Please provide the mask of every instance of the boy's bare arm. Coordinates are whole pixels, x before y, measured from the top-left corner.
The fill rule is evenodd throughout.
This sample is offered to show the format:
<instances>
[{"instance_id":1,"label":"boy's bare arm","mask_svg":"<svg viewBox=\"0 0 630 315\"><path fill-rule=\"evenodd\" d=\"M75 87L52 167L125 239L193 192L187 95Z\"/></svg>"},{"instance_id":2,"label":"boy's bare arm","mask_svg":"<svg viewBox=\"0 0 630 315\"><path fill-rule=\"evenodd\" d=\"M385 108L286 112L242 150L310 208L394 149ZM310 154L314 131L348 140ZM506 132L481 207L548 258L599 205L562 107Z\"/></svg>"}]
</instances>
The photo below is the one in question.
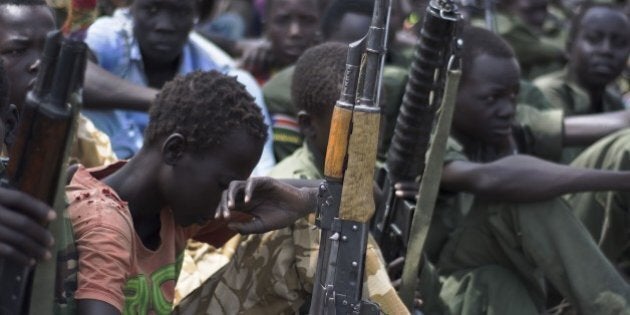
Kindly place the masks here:
<instances>
[{"instance_id":1,"label":"boy's bare arm","mask_svg":"<svg viewBox=\"0 0 630 315\"><path fill-rule=\"evenodd\" d=\"M134 84L122 78L116 76L89 60L85 76L84 93L84 104L86 108L95 109L121 109L147 111L149 108L158 92L158 90Z\"/></svg>"},{"instance_id":2,"label":"boy's bare arm","mask_svg":"<svg viewBox=\"0 0 630 315\"><path fill-rule=\"evenodd\" d=\"M444 166L441 187L445 191L469 192L487 200L511 202L532 202L545 200L569 193L585 191L619 190L630 191L630 172L619 172L577 168L553 163L527 155L513 155L486 164L463 161L454 161Z\"/></svg>"},{"instance_id":3,"label":"boy's bare arm","mask_svg":"<svg viewBox=\"0 0 630 315\"><path fill-rule=\"evenodd\" d=\"M574 146L589 145L608 135L621 129L630 127L630 110L619 111L599 114L583 115L567 117L564 120L564 130L563 141L566 146Z\"/></svg>"}]
</instances>

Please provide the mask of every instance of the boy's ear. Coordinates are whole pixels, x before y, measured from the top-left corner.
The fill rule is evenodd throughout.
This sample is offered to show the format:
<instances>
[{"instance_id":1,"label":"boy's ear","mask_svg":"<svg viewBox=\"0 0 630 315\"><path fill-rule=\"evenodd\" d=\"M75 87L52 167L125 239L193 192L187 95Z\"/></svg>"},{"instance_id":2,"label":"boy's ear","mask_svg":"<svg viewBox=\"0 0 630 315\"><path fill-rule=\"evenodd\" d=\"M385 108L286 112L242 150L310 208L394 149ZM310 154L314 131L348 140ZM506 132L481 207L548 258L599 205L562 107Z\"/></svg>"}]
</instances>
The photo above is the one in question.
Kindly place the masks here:
<instances>
[{"instance_id":1,"label":"boy's ear","mask_svg":"<svg viewBox=\"0 0 630 315\"><path fill-rule=\"evenodd\" d=\"M165 163L172 166L176 164L183 155L185 151L186 147L186 140L184 136L179 133L173 133L165 140L163 144L162 151L163 159Z\"/></svg>"},{"instance_id":2,"label":"boy's ear","mask_svg":"<svg viewBox=\"0 0 630 315\"><path fill-rule=\"evenodd\" d=\"M17 132L17 128L19 120L19 113L16 106L14 104L10 104L7 113L4 123L5 125L5 132L4 139L6 146L11 146L15 140Z\"/></svg>"},{"instance_id":3,"label":"boy's ear","mask_svg":"<svg viewBox=\"0 0 630 315\"><path fill-rule=\"evenodd\" d=\"M300 130L300 131L305 138L312 138L315 136L316 132L315 128L314 128L311 114L301 109L298 113L298 122Z\"/></svg>"}]
</instances>

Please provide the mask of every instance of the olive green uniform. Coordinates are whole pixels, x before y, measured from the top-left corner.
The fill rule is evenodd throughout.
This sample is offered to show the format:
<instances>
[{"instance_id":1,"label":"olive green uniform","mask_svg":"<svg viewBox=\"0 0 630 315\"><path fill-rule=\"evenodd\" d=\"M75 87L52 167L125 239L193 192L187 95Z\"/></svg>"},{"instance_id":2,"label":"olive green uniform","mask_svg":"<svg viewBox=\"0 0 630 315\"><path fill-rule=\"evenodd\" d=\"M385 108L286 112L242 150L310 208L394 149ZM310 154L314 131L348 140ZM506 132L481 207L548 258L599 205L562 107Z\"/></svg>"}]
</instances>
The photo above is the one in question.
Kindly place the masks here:
<instances>
[{"instance_id":1,"label":"olive green uniform","mask_svg":"<svg viewBox=\"0 0 630 315\"><path fill-rule=\"evenodd\" d=\"M535 32L517 17L513 14L509 14L497 13L496 17L497 31L511 46L514 50L517 58L521 67L522 77L532 80L536 77L562 68L561 56L563 55L565 39L563 33L559 33L552 37L546 35L548 34ZM485 21L478 19L473 19L473 25L483 27L485 27Z\"/></svg>"},{"instance_id":2,"label":"olive green uniform","mask_svg":"<svg viewBox=\"0 0 630 315\"><path fill-rule=\"evenodd\" d=\"M566 199L573 208L576 215L584 224L607 257L627 274L630 270L629 266L630 260L630 236L629 232L630 226L630 192L586 192L566 196ZM622 130L597 142L586 150L573 161L572 165L578 167L611 170L630 170L630 130Z\"/></svg>"},{"instance_id":3,"label":"olive green uniform","mask_svg":"<svg viewBox=\"0 0 630 315\"><path fill-rule=\"evenodd\" d=\"M575 79L570 76L567 67L565 69L540 77L533 82L543 93L554 108L563 110L564 116L582 115L615 111L624 109L621 97L609 89L604 93L602 102L603 106L600 110L592 108L590 97L587 91L581 87L576 83ZM564 148L560 162L564 164L568 164L576 158L586 147L574 147L572 148Z\"/></svg>"},{"instance_id":4,"label":"olive green uniform","mask_svg":"<svg viewBox=\"0 0 630 315\"><path fill-rule=\"evenodd\" d=\"M294 68L293 66L281 71L272 77L263 88L263 94L273 122L274 151L276 159L280 161L288 156L301 146L302 138L297 123L297 110L291 99L291 84ZM383 112L383 122L380 139L384 142L379 145L378 156L380 160L384 159L385 154L391 140L399 109L407 80L408 72L403 68L395 66L385 65L383 72L383 94L385 102L382 106Z\"/></svg>"},{"instance_id":5,"label":"olive green uniform","mask_svg":"<svg viewBox=\"0 0 630 315\"><path fill-rule=\"evenodd\" d=\"M441 252L437 267L446 278L442 291L443 301L454 314L487 314L497 310L494 314L537 314L544 308L546 295L545 278L568 299L582 314L616 314L621 310L629 312L630 288L600 251L588 232L572 213L570 207L560 197L548 201L524 204L491 202L476 199L472 196L460 193L452 195L446 205L451 207L441 211L450 211L461 215L461 219ZM468 160L457 143L451 140L445 163L456 160ZM469 288L486 291L480 294ZM524 289L527 293L526 297L522 295Z\"/></svg>"}]
</instances>

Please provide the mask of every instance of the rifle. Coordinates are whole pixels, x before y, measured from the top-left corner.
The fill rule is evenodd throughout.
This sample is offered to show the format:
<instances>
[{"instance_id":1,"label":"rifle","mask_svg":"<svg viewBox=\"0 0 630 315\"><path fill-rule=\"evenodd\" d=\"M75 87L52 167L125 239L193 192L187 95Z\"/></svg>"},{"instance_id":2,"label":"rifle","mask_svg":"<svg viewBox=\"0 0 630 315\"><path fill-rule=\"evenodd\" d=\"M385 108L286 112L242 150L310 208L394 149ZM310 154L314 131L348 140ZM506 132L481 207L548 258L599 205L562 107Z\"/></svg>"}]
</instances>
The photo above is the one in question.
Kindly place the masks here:
<instances>
[{"instance_id":1,"label":"rifle","mask_svg":"<svg viewBox=\"0 0 630 315\"><path fill-rule=\"evenodd\" d=\"M375 6L370 29L367 35L360 40L349 45L346 66L340 99L336 102L333 112L324 170L325 179L319 188L319 198L316 224L321 230L321 239L310 314L379 314L379 307L375 304L361 299L368 232L368 223L375 210L373 195L373 179L376 156L380 115L379 100L382 71L387 42L387 35L391 5L390 0L375 0ZM357 90L361 90L360 95L357 100Z\"/></svg>"},{"instance_id":2,"label":"rifle","mask_svg":"<svg viewBox=\"0 0 630 315\"><path fill-rule=\"evenodd\" d=\"M55 230L59 230L65 208L64 194L67 159L72 141L81 101L80 92L86 63L87 49L84 43L73 41L63 40L60 32L54 31L47 35L41 62L41 69L38 74L34 88L28 94L21 112L16 141L10 150L10 159L5 175L1 181L2 186L18 189L44 202L55 209L57 213L57 220L51 224L51 229L56 237ZM52 308L56 269L56 251L52 251L53 257L48 262L42 263L35 270L15 264L7 260L0 261L0 314L27 314L30 308L29 293L34 288L47 300L34 299L33 304L41 304L49 301Z\"/></svg>"}]
</instances>

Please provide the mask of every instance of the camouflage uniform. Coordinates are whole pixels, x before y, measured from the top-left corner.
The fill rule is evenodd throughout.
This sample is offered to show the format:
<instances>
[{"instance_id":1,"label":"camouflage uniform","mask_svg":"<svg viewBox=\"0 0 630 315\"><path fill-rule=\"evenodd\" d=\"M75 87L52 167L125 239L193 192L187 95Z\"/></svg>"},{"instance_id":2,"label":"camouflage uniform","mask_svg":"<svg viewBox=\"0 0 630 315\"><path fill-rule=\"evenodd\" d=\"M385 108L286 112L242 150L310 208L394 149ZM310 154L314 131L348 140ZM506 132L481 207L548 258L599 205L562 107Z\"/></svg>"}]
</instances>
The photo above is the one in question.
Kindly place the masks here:
<instances>
[{"instance_id":1,"label":"camouflage uniform","mask_svg":"<svg viewBox=\"0 0 630 315\"><path fill-rule=\"evenodd\" d=\"M312 225L312 217L297 220L292 226L260 235L246 236L239 246L231 262L217 275L205 283L201 289L193 293L181 303L177 311L183 313L193 312L197 314L290 314L307 311L313 286L313 278L316 270L320 231ZM370 236L366 257L366 277L363 295L373 301L379 303L385 314L403 314L408 313L391 285L382 261L379 249ZM315 158L305 144L290 156L278 164L269 175L278 178L320 179L324 177L315 163Z\"/></svg>"},{"instance_id":2,"label":"camouflage uniform","mask_svg":"<svg viewBox=\"0 0 630 315\"><path fill-rule=\"evenodd\" d=\"M554 108L562 110L565 116L569 116L598 113L599 111L595 109L591 106L591 101L588 92L577 84L574 78L569 75L569 70L566 68L560 71L549 74L536 79L534 83L544 94ZM603 97L603 106L600 112L610 112L624 109L622 101L619 95L608 89ZM564 148L562 154L560 161L564 164L568 164L580 154L585 148L583 147L576 147L574 148Z\"/></svg>"},{"instance_id":3,"label":"camouflage uniform","mask_svg":"<svg viewBox=\"0 0 630 315\"><path fill-rule=\"evenodd\" d=\"M571 212L571 208L560 198L542 202L518 204L482 201L472 197L462 198L461 194L451 195L451 208L461 215L461 219L442 251L438 263L440 273L446 277L442 292L443 301L454 314L479 314L496 312L496 314L537 314L544 308L546 296L546 279L552 283L582 314L624 314L630 310L630 291L629 287L599 250L586 230ZM468 160L457 143L451 140L446 161ZM479 289L485 290L485 296L478 293Z\"/></svg>"}]
</instances>

